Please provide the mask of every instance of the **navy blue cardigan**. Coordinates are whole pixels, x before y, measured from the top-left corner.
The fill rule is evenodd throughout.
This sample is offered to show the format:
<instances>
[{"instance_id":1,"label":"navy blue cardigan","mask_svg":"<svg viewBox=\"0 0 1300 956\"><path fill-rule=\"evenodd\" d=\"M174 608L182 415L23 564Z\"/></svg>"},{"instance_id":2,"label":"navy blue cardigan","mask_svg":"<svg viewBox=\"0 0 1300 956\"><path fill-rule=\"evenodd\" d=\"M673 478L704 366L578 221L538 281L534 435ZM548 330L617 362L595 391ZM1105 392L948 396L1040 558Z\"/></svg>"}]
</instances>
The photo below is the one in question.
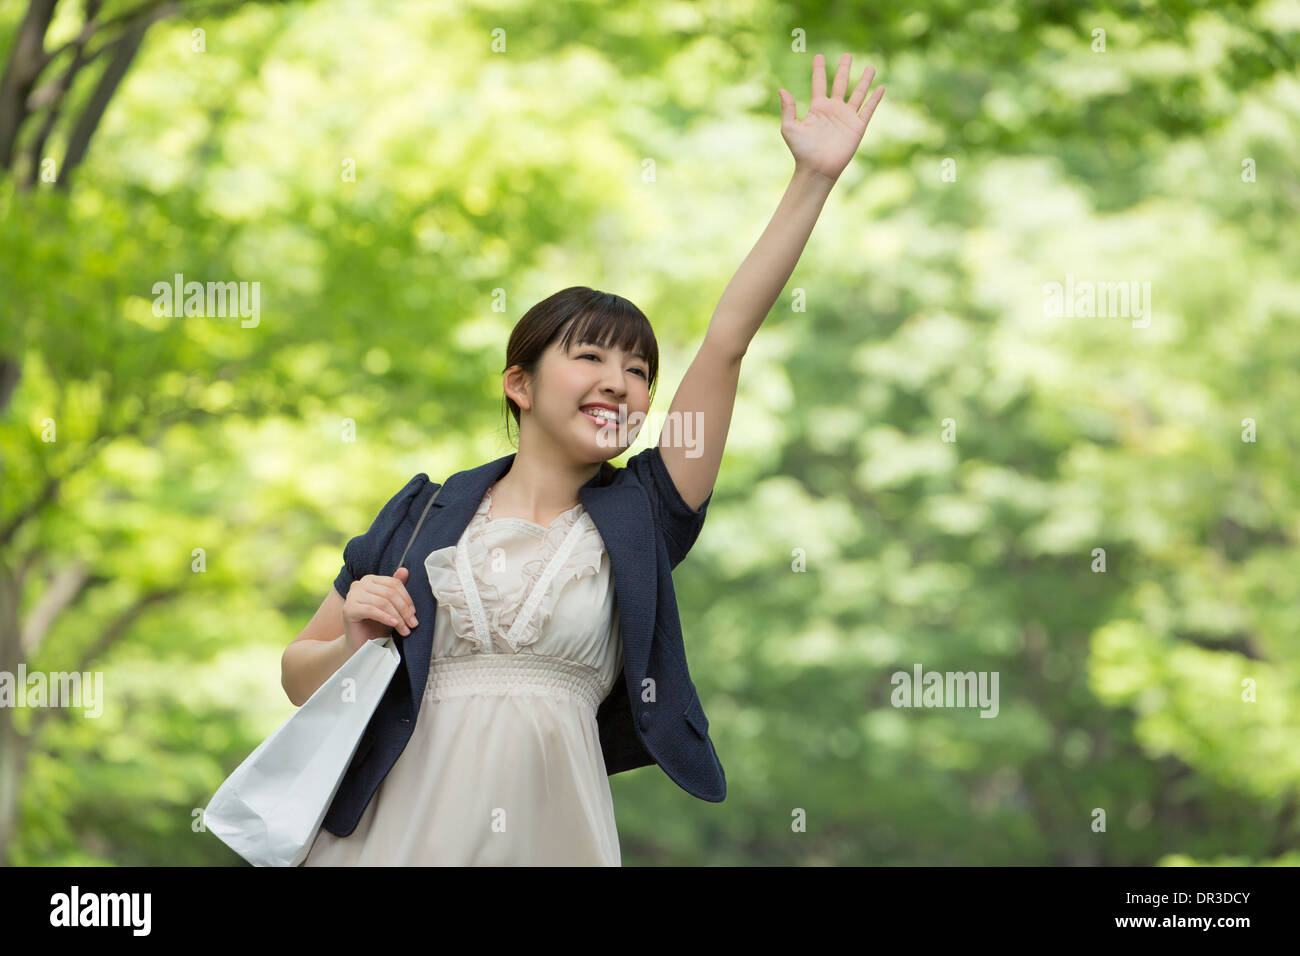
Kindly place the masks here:
<instances>
[{"instance_id":1,"label":"navy blue cardigan","mask_svg":"<svg viewBox=\"0 0 1300 956\"><path fill-rule=\"evenodd\" d=\"M726 776L708 734L708 722L688 670L671 571L683 560L699 534L712 493L697 512L688 506L671 480L657 446L632 456L622 469L604 463L597 474L579 489L579 498L600 533L610 559L623 645L623 682L616 682L596 713L607 775L657 763L677 785L693 796L715 803L725 800ZM514 453L448 477L403 562L410 572L406 587L414 603L419 624L407 637L392 632L402 660L364 733L323 822L324 828L339 838L351 835L370 800L410 739L428 676L436 605L423 562L428 553L457 543L490 485L509 470ZM383 508L367 532L348 541L335 589L346 598L351 582L367 574L391 575L424 507L439 488L422 472L411 479Z\"/></svg>"}]
</instances>

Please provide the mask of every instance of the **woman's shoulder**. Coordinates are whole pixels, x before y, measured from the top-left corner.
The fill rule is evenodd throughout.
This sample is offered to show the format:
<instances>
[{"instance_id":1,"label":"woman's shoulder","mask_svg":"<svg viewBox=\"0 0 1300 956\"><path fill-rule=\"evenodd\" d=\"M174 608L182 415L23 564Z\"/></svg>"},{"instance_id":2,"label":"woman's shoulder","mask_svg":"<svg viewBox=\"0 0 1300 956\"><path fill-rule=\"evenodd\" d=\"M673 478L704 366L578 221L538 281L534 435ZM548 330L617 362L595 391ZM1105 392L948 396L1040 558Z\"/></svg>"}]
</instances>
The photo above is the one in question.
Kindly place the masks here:
<instances>
[{"instance_id":1,"label":"woman's shoulder","mask_svg":"<svg viewBox=\"0 0 1300 956\"><path fill-rule=\"evenodd\" d=\"M426 473L418 473L411 478L397 493L392 496L379 514L387 519L394 522L394 527L401 522L405 515L406 508L414 501L421 498L423 493L432 486L432 490L436 491L438 485L432 483Z\"/></svg>"},{"instance_id":2,"label":"woman's shoulder","mask_svg":"<svg viewBox=\"0 0 1300 956\"><path fill-rule=\"evenodd\" d=\"M421 473L414 476L384 504L366 532L350 539L344 548L344 564L335 581L336 590L346 597L347 589L351 582L369 574L380 573L380 561L397 529L407 516L418 494L430 484L427 474Z\"/></svg>"},{"instance_id":3,"label":"woman's shoulder","mask_svg":"<svg viewBox=\"0 0 1300 956\"><path fill-rule=\"evenodd\" d=\"M408 507L430 483L428 475L424 473L419 473L408 480L380 509L371 526L371 531L390 530L398 525L405 516Z\"/></svg>"},{"instance_id":4,"label":"woman's shoulder","mask_svg":"<svg viewBox=\"0 0 1300 956\"><path fill-rule=\"evenodd\" d=\"M651 494L653 504L661 505L671 517L688 521L702 521L712 497L712 492L698 509L692 509L685 501L668 471L659 447L655 445L645 449L628 460L625 467L618 472L630 475Z\"/></svg>"},{"instance_id":5,"label":"woman's shoulder","mask_svg":"<svg viewBox=\"0 0 1300 956\"><path fill-rule=\"evenodd\" d=\"M705 499L698 510L690 507L681 496L668 471L657 443L629 458L624 468L619 469L613 480L634 480L642 487L649 499L654 520L665 536L671 569L683 560L700 533L712 495Z\"/></svg>"}]
</instances>

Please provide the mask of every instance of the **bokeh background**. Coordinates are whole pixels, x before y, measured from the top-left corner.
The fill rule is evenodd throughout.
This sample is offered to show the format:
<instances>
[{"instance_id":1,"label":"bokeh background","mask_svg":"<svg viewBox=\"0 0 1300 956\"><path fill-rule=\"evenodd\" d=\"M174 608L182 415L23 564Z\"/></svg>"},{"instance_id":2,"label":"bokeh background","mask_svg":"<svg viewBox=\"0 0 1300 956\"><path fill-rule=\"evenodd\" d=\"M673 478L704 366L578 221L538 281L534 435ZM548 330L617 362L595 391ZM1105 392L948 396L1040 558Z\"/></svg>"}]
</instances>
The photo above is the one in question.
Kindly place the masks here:
<instances>
[{"instance_id":1,"label":"bokeh background","mask_svg":"<svg viewBox=\"0 0 1300 956\"><path fill-rule=\"evenodd\" d=\"M701 538L675 576L687 649L730 789L722 805L693 799L654 766L611 778L625 865L694 864L1297 864L1299 758L1300 308L1299 8L1292 2L663 2L18 2L0 6L0 671L92 671L104 674L104 713L0 706L0 860L13 865L241 864L196 818L220 783L293 709L280 686L280 655L329 591L346 543L415 472L438 479L509 452L499 387L507 334L529 305L571 284L621 293L651 316L664 364L652 418L666 409L723 289L773 213L794 165L779 133L779 86L806 111L813 54L873 65L888 91L789 283L748 352L723 467ZM1000 712L893 707L891 674L924 670L999 673ZM153 285L185 280L259 283L259 318L156 315ZM1150 283L1150 321L1048 314L1044 286L1076 282Z\"/></svg>"}]
</instances>

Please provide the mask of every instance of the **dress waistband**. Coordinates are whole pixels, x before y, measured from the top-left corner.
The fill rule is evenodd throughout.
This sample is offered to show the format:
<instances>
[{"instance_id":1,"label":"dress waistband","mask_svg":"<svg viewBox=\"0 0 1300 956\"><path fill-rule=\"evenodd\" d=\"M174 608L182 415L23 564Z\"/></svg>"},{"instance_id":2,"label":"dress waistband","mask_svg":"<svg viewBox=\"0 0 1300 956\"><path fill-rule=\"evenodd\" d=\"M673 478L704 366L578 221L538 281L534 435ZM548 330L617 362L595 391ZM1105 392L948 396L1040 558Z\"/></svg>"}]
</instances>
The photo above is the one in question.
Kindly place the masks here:
<instances>
[{"instance_id":1,"label":"dress waistband","mask_svg":"<svg viewBox=\"0 0 1300 956\"><path fill-rule=\"evenodd\" d=\"M595 668L556 657L534 654L473 653L431 661L424 701L476 695L542 695L576 699L596 710L608 692L601 674Z\"/></svg>"}]
</instances>

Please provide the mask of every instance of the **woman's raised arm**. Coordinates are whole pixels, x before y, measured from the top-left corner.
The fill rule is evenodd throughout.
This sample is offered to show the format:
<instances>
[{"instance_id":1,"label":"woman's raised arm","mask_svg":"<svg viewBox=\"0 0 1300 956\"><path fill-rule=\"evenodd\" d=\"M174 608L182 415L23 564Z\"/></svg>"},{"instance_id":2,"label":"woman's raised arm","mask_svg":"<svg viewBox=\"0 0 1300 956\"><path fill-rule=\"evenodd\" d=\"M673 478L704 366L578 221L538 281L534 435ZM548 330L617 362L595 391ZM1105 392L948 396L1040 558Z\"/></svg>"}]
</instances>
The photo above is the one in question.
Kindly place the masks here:
<instances>
[{"instance_id":1,"label":"woman's raised arm","mask_svg":"<svg viewBox=\"0 0 1300 956\"><path fill-rule=\"evenodd\" d=\"M796 162L792 180L766 228L726 288L714 312L702 344L673 399L660 440L660 452L672 480L686 503L697 510L708 497L716 481L734 406L741 361L751 341L791 275L833 185L856 152L885 87L878 87L866 98L875 70L867 67L847 103L844 99L850 76L851 55L842 55L829 98L826 93L825 59L821 54L814 55L811 104L803 120L796 121L794 97L781 88L782 117L781 132Z\"/></svg>"}]
</instances>

